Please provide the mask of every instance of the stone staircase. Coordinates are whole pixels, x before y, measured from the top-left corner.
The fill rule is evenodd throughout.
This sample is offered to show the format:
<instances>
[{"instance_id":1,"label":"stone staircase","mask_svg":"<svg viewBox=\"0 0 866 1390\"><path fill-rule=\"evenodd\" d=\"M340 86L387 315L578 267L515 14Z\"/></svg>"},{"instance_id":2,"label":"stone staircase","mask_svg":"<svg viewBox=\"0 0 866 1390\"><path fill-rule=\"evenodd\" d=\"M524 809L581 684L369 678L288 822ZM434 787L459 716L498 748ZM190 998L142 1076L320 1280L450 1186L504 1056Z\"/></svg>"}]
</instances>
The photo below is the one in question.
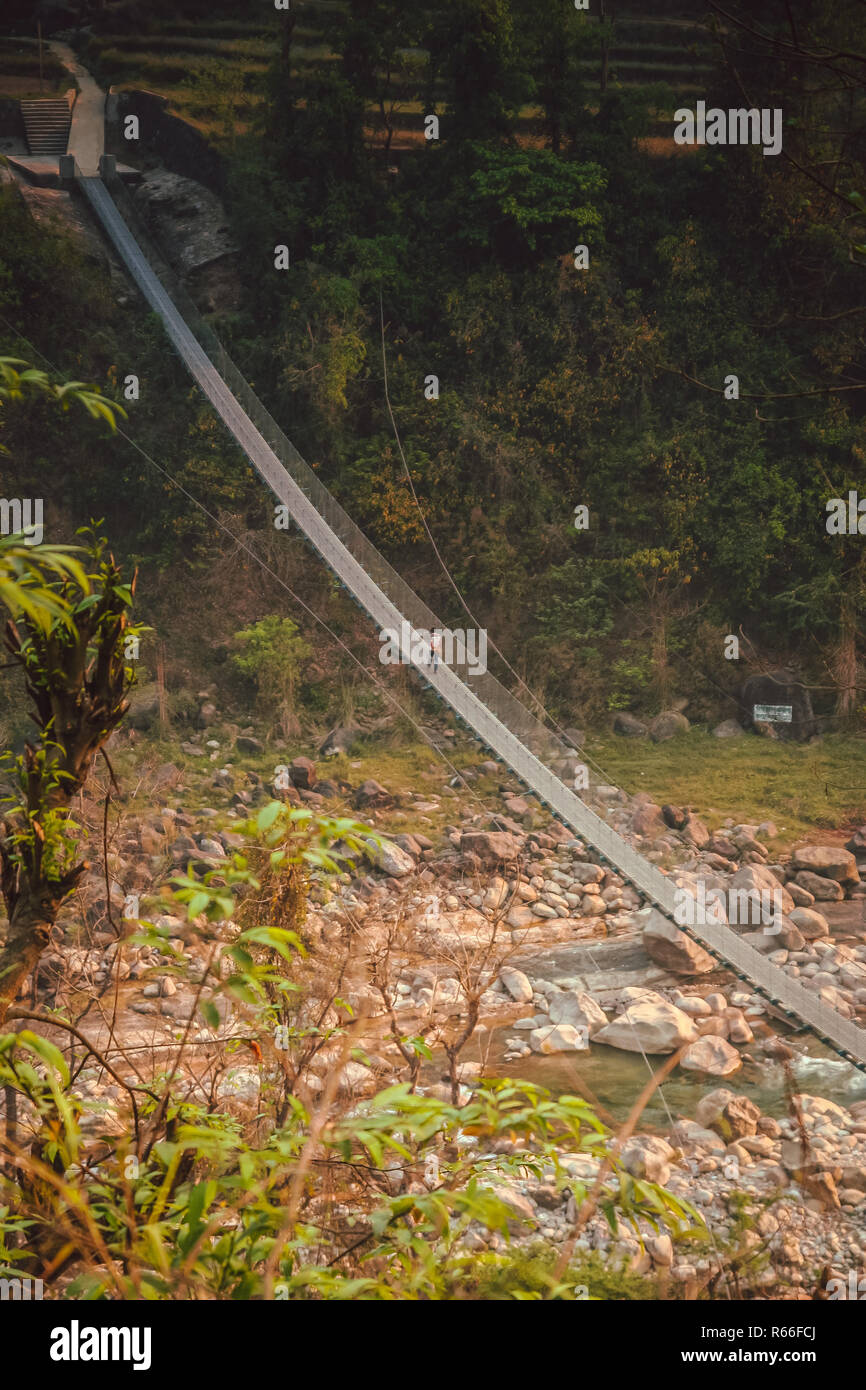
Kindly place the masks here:
<instances>
[{"instance_id":1,"label":"stone staircase","mask_svg":"<svg viewBox=\"0 0 866 1390\"><path fill-rule=\"evenodd\" d=\"M66 97L28 100L21 100L20 105L29 150L32 155L49 155L66 153L71 117L70 103Z\"/></svg>"}]
</instances>

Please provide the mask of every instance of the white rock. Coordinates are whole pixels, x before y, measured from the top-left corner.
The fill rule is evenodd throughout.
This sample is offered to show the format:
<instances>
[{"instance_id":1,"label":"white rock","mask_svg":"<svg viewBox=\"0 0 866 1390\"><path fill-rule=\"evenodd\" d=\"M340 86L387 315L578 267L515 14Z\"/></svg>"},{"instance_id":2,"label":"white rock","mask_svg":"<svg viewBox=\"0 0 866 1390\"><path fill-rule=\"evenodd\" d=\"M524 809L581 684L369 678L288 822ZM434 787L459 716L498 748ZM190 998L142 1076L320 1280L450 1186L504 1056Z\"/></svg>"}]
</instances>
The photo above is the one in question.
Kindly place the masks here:
<instances>
[{"instance_id":1,"label":"white rock","mask_svg":"<svg viewBox=\"0 0 866 1390\"><path fill-rule=\"evenodd\" d=\"M515 968L506 966L499 971L499 978L510 996L515 1002L526 1003L531 1002L533 995L533 987L526 974Z\"/></svg>"},{"instance_id":2,"label":"white rock","mask_svg":"<svg viewBox=\"0 0 866 1390\"><path fill-rule=\"evenodd\" d=\"M607 1024L607 1017L598 1003L585 991L569 990L550 995L549 1010L550 1021L555 1024L566 1023L578 1028L587 1029L591 1037Z\"/></svg>"},{"instance_id":3,"label":"white rock","mask_svg":"<svg viewBox=\"0 0 866 1390\"><path fill-rule=\"evenodd\" d=\"M587 1034L566 1023L538 1028L529 1035L530 1046L533 1052L547 1054L586 1050L588 1046Z\"/></svg>"},{"instance_id":4,"label":"white rock","mask_svg":"<svg viewBox=\"0 0 866 1390\"><path fill-rule=\"evenodd\" d=\"M594 1041L629 1051L663 1054L673 1052L684 1043L692 1043L698 1036L696 1026L686 1013L666 1001L649 999L632 1004L626 1011L595 1034Z\"/></svg>"},{"instance_id":5,"label":"white rock","mask_svg":"<svg viewBox=\"0 0 866 1390\"><path fill-rule=\"evenodd\" d=\"M704 1036L689 1046L682 1056L679 1064L682 1068L716 1076L727 1076L738 1070L743 1065L738 1051L721 1037L713 1036Z\"/></svg>"}]
</instances>

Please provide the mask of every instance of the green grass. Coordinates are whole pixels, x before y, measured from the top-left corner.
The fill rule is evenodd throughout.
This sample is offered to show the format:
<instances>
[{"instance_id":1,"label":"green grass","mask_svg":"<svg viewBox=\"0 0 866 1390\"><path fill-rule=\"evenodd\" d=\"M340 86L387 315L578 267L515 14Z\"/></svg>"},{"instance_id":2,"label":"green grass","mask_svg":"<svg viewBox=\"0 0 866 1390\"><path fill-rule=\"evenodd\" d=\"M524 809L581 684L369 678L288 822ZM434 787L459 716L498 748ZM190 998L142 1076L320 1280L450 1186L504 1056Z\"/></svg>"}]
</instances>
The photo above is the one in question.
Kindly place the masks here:
<instances>
[{"instance_id":1,"label":"green grass","mask_svg":"<svg viewBox=\"0 0 866 1390\"><path fill-rule=\"evenodd\" d=\"M588 740L587 751L600 765L612 781L630 793L646 791L659 803L688 804L714 829L728 816L744 822L774 821L779 831L778 842L787 844L819 831L841 830L866 821L866 739L840 735L825 736L817 745L801 745L766 739L749 734L734 740L716 739L704 730L694 729L682 737L655 745L648 739L627 739L616 735Z\"/></svg>"},{"instance_id":2,"label":"green grass","mask_svg":"<svg viewBox=\"0 0 866 1390\"><path fill-rule=\"evenodd\" d=\"M768 842L772 851L866 823L866 740L850 736L828 736L817 745L794 745L747 735L735 740L719 740L695 728L682 737L661 744L612 736L591 736L586 746L594 781L598 763L608 778L631 794L645 790L656 802L689 805L714 830L728 817L745 823L775 822L779 834ZM417 830L441 844L445 827L484 810L503 812L500 786L519 784L502 764L494 775L476 776L467 787L448 789L453 769L476 768L487 755L463 733L445 743L446 763L427 743L394 731L363 739L351 754L317 761L319 776L358 785L373 778L404 804L369 816L371 823L388 835ZM268 785L278 764L301 754L316 757L307 740L299 739L280 752L269 745L262 755L237 753L220 727L198 733L182 732L163 740L149 738L145 747L119 750L114 762L122 785L131 792L140 781L143 753L150 765L171 762L185 770L181 786L156 795L160 804L181 805L194 815L205 805L220 811L214 827L231 827L223 792L211 787L214 771L226 764L237 773L256 771ZM186 738L203 743L211 736L220 740L220 755L216 763L183 755L179 743ZM143 786L126 810L140 814L153 813L153 799ZM438 802L438 809L420 812L411 805L413 797ZM328 811L355 814L335 801L325 804Z\"/></svg>"}]
</instances>

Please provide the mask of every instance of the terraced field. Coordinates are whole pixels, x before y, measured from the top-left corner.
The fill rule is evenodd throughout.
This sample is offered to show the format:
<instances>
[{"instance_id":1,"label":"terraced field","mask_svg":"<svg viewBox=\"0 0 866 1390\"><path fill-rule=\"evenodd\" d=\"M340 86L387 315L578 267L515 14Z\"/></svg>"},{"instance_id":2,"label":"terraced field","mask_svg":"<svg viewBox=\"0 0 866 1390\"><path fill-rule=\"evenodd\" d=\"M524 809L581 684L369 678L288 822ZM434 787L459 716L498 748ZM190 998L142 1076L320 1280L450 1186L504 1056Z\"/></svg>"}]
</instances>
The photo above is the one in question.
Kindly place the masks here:
<instances>
[{"instance_id":1,"label":"terraced field","mask_svg":"<svg viewBox=\"0 0 866 1390\"><path fill-rule=\"evenodd\" d=\"M43 53L42 82L40 87L40 69L37 42L19 38L0 39L0 98L12 98L17 100L60 95L74 85L74 81L46 47Z\"/></svg>"},{"instance_id":2,"label":"terraced field","mask_svg":"<svg viewBox=\"0 0 866 1390\"><path fill-rule=\"evenodd\" d=\"M103 84L144 88L167 97L173 110L219 144L225 137L225 80L216 76L220 70L234 74L233 122L237 130L247 129L262 98L265 75L276 50L277 33L272 21L228 19L152 20L147 33L102 32L91 35L81 55ZM705 93L712 68L712 55L705 31L694 20L672 17L649 19L644 15L620 15L616 17L615 39L608 55L607 87L633 89L663 82L670 90L659 97L654 145L665 145L675 107ZM329 7L313 3L302 6L291 49L298 74L311 65L340 61L324 41L323 28ZM398 103L392 149L408 148L423 139L423 109L414 97L413 84L408 80L393 87ZM520 137L531 144L541 137L540 110L527 106L521 113ZM372 142L381 142L386 137L381 112L370 107L368 131ZM601 60L585 63L585 80L589 90L601 83Z\"/></svg>"}]
</instances>

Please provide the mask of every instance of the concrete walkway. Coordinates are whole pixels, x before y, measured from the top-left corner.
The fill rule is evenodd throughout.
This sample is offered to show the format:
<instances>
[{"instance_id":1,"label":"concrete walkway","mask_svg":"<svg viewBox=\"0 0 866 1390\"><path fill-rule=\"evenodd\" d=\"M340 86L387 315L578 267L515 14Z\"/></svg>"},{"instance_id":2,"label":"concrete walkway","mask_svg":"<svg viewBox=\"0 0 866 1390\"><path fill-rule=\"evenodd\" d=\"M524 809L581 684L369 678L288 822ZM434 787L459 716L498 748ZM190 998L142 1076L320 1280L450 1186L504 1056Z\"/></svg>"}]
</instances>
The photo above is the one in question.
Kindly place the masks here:
<instances>
[{"instance_id":1,"label":"concrete walkway","mask_svg":"<svg viewBox=\"0 0 866 1390\"><path fill-rule=\"evenodd\" d=\"M86 69L79 64L73 50L65 43L52 40L48 46L66 69L75 76L79 87L79 92L73 111L68 143L68 152L74 155L84 176L94 176L98 174L99 157L104 153L104 118L105 94Z\"/></svg>"}]
</instances>

